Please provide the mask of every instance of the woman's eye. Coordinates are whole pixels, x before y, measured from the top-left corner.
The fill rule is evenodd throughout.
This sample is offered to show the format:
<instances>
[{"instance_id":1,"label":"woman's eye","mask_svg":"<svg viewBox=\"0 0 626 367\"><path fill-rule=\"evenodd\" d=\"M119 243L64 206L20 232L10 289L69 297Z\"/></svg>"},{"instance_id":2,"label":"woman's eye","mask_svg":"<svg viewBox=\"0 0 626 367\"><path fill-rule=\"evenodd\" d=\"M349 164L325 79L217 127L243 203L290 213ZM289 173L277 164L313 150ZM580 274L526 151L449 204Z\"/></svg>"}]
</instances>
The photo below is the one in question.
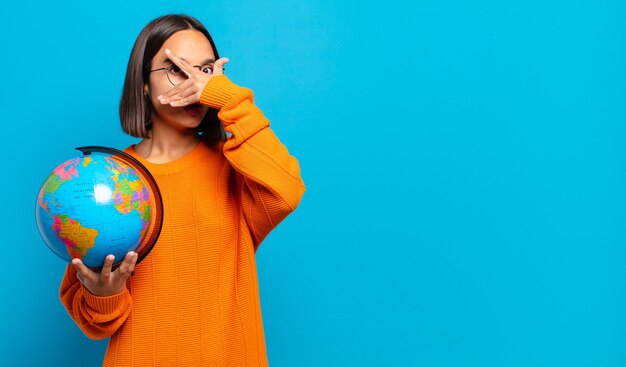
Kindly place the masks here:
<instances>
[{"instance_id":1,"label":"woman's eye","mask_svg":"<svg viewBox=\"0 0 626 367\"><path fill-rule=\"evenodd\" d=\"M201 71L207 74L212 74L213 72L213 68L210 66L203 66L201 69Z\"/></svg>"},{"instance_id":2,"label":"woman's eye","mask_svg":"<svg viewBox=\"0 0 626 367\"><path fill-rule=\"evenodd\" d=\"M173 64L170 68L170 72L174 74L177 74L181 72L181 70L178 66L174 65Z\"/></svg>"}]
</instances>

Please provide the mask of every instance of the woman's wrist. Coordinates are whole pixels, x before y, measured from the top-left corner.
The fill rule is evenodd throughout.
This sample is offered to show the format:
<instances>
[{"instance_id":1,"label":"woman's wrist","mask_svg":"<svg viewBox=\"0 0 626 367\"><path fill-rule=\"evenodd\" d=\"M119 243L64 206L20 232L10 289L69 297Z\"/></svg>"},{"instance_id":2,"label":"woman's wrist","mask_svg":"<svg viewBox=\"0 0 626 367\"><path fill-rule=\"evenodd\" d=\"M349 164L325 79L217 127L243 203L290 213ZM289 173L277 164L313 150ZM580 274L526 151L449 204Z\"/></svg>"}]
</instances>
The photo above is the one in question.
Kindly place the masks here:
<instances>
[{"instance_id":1,"label":"woman's wrist","mask_svg":"<svg viewBox=\"0 0 626 367\"><path fill-rule=\"evenodd\" d=\"M226 105L231 101L233 97L241 87L238 86L231 81L224 75L217 75L208 81L200 97L200 103L204 104L216 109L220 109Z\"/></svg>"}]
</instances>

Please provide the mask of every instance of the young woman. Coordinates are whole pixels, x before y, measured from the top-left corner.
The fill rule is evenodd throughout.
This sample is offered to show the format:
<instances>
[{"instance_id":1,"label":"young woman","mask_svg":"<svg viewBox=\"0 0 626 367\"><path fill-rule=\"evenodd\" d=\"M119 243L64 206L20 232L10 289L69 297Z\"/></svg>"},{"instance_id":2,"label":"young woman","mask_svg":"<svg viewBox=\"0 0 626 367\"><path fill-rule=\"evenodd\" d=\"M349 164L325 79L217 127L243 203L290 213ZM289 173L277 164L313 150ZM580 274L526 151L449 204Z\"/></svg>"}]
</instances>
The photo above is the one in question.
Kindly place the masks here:
<instances>
[{"instance_id":1,"label":"young woman","mask_svg":"<svg viewBox=\"0 0 626 367\"><path fill-rule=\"evenodd\" d=\"M93 272L77 258L67 267L60 289L61 300L76 323L89 338L110 338L103 366L266 366L267 362L261 316L254 252L269 232L297 206L305 189L301 179L297 160L291 156L269 127L269 122L254 104L252 91L233 84L223 73L226 58L221 58L209 33L195 18L179 15L168 15L153 20L139 34L130 57L120 107L121 122L124 132L143 140L125 150L144 164L156 179L163 197L164 217L160 238L148 256L137 265L137 253L129 252L119 267L112 271L113 255L107 256L101 272Z\"/></svg>"}]
</instances>

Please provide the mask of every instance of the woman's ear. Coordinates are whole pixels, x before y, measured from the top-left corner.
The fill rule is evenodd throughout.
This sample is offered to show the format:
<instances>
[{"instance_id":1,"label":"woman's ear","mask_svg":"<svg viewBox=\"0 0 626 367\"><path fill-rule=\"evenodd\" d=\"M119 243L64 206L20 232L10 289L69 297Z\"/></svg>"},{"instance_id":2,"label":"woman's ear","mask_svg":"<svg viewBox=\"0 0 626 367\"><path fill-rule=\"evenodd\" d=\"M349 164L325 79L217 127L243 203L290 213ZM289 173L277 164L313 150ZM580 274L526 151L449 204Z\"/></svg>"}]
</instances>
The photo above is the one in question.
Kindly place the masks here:
<instances>
[{"instance_id":1,"label":"woman's ear","mask_svg":"<svg viewBox=\"0 0 626 367\"><path fill-rule=\"evenodd\" d=\"M143 91L144 96L148 96L149 94L149 89L147 84L145 84L144 87L144 93Z\"/></svg>"}]
</instances>

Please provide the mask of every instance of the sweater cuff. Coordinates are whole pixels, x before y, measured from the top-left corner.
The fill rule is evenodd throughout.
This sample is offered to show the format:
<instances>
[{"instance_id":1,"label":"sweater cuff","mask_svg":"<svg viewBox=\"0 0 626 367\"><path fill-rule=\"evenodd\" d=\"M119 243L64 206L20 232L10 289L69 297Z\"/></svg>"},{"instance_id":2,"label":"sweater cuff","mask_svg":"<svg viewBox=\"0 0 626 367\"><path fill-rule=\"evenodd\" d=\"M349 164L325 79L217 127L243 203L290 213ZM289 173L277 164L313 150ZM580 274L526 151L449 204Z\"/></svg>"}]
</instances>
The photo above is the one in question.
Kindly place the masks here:
<instances>
[{"instance_id":1,"label":"sweater cuff","mask_svg":"<svg viewBox=\"0 0 626 367\"><path fill-rule=\"evenodd\" d=\"M130 294L128 289L116 294L109 296L98 296L93 294L83 286L83 295L86 302L89 307L95 311L100 314L109 314L114 313L126 307L127 304L130 300Z\"/></svg>"},{"instance_id":2,"label":"sweater cuff","mask_svg":"<svg viewBox=\"0 0 626 367\"><path fill-rule=\"evenodd\" d=\"M243 89L230 81L224 74L218 75L210 79L207 83L200 97L200 103L207 105L218 110L225 106L237 93L239 90Z\"/></svg>"}]
</instances>

